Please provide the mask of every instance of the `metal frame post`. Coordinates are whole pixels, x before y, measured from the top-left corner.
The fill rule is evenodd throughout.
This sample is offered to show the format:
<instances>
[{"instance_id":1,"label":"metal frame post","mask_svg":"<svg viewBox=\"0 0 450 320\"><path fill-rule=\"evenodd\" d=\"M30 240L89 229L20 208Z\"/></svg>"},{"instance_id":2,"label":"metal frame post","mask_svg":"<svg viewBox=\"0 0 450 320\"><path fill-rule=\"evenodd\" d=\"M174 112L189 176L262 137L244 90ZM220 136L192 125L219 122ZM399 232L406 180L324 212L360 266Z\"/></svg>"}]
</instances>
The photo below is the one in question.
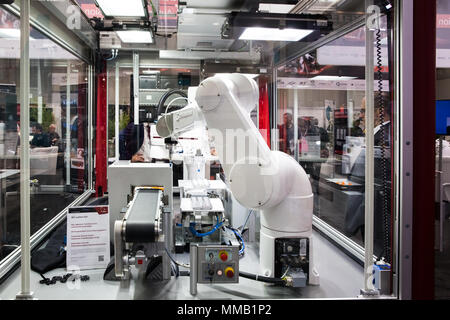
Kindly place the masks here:
<instances>
[{"instance_id":1,"label":"metal frame post","mask_svg":"<svg viewBox=\"0 0 450 320\"><path fill-rule=\"evenodd\" d=\"M191 244L190 249L190 294L195 296L196 294L197 296L197 292L198 273L197 275L198 269L198 246L194 244Z\"/></svg>"},{"instance_id":2,"label":"metal frame post","mask_svg":"<svg viewBox=\"0 0 450 320\"><path fill-rule=\"evenodd\" d=\"M88 87L88 174L88 187L90 190L94 189L93 182L93 129L94 131L93 124L93 92L94 78L92 65L88 65L88 82L89 80Z\"/></svg>"},{"instance_id":3,"label":"metal frame post","mask_svg":"<svg viewBox=\"0 0 450 320\"><path fill-rule=\"evenodd\" d=\"M31 267L30 246L30 152L30 146L28 142L30 121L29 118L30 75L29 38L30 34L30 0L22 0L20 4L21 15L20 16L20 26L21 32L20 39L21 47L20 70L20 132L21 136L20 157L21 178L20 189L21 245L21 291L16 295L16 299L33 299L33 294L30 290L30 271Z\"/></svg>"},{"instance_id":4,"label":"metal frame post","mask_svg":"<svg viewBox=\"0 0 450 320\"><path fill-rule=\"evenodd\" d=\"M279 133L277 124L278 114L278 95L277 80L278 76L277 72L277 68L273 68L272 73L272 120L270 125L271 135L271 142L272 140L271 146L272 150L278 151L279 149Z\"/></svg>"},{"instance_id":5,"label":"metal frame post","mask_svg":"<svg viewBox=\"0 0 450 320\"><path fill-rule=\"evenodd\" d=\"M298 89L294 89L294 108L293 112L294 140L294 145L295 143L294 150L294 156L297 162L299 161L300 155L299 145L298 126L298 122L299 114L298 116L299 111L298 94Z\"/></svg>"},{"instance_id":6,"label":"metal frame post","mask_svg":"<svg viewBox=\"0 0 450 320\"><path fill-rule=\"evenodd\" d=\"M120 75L119 64L120 63L116 62L115 67L115 157L116 161L119 160L120 156L119 141L119 129L120 131L119 125L120 119L119 114L120 110L119 108L120 90Z\"/></svg>"},{"instance_id":7,"label":"metal frame post","mask_svg":"<svg viewBox=\"0 0 450 320\"><path fill-rule=\"evenodd\" d=\"M374 1L370 0L366 0L366 7L368 12L366 12L366 75L366 129L365 180L365 249L364 274L364 288L361 292L365 295L370 295L376 293L372 281L373 277L373 245L374 209L374 195L373 191L374 179L374 33L370 27L373 20L371 21L373 12L371 7ZM379 24L379 15L378 17L378 26Z\"/></svg>"},{"instance_id":8,"label":"metal frame post","mask_svg":"<svg viewBox=\"0 0 450 320\"><path fill-rule=\"evenodd\" d=\"M42 86L41 66L41 61L37 61L37 82L38 98L37 96L38 102L38 117L37 122L40 124L44 123L43 122L43 105Z\"/></svg>"},{"instance_id":9,"label":"metal frame post","mask_svg":"<svg viewBox=\"0 0 450 320\"><path fill-rule=\"evenodd\" d=\"M71 103L70 98L71 100L70 79L70 61L67 61L67 65L66 86L66 148L65 152L66 162L66 184L68 187L71 183L70 178L70 169L71 163L70 165L71 149L71 130L70 126L71 108Z\"/></svg>"},{"instance_id":10,"label":"metal frame post","mask_svg":"<svg viewBox=\"0 0 450 320\"><path fill-rule=\"evenodd\" d=\"M133 55L133 84L134 104L134 123L135 125L139 125L139 53L134 52Z\"/></svg>"}]
</instances>

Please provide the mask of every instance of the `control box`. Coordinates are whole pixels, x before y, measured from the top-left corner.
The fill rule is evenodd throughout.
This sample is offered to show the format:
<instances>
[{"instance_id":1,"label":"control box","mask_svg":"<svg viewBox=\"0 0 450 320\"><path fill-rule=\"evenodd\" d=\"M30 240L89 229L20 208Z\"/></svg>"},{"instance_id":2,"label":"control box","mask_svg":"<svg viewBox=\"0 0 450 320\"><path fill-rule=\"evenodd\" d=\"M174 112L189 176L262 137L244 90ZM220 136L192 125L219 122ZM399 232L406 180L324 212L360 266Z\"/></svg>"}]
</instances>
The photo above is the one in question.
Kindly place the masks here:
<instances>
[{"instance_id":1,"label":"control box","mask_svg":"<svg viewBox=\"0 0 450 320\"><path fill-rule=\"evenodd\" d=\"M275 241L275 278L282 278L284 275L292 277L294 287L306 287L309 277L310 243L309 238L277 238Z\"/></svg>"},{"instance_id":2,"label":"control box","mask_svg":"<svg viewBox=\"0 0 450 320\"><path fill-rule=\"evenodd\" d=\"M208 245L204 244L191 244L190 251L190 268L191 294L195 295L197 292L197 284L231 284L239 282L239 246Z\"/></svg>"}]
</instances>

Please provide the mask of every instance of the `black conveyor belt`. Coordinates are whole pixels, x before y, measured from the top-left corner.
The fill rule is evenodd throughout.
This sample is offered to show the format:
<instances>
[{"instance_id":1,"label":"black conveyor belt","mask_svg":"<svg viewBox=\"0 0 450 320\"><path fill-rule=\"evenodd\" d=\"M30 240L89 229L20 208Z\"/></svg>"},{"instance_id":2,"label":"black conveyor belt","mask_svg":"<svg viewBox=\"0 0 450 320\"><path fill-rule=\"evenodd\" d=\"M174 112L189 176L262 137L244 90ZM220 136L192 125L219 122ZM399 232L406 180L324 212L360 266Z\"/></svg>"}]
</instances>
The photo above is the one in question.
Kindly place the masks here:
<instances>
[{"instance_id":1,"label":"black conveyor belt","mask_svg":"<svg viewBox=\"0 0 450 320\"><path fill-rule=\"evenodd\" d=\"M127 242L142 243L155 242L157 236L155 232L155 220L160 209L159 209L162 190L158 189L136 189L134 198L127 213L125 236L125 241Z\"/></svg>"}]
</instances>

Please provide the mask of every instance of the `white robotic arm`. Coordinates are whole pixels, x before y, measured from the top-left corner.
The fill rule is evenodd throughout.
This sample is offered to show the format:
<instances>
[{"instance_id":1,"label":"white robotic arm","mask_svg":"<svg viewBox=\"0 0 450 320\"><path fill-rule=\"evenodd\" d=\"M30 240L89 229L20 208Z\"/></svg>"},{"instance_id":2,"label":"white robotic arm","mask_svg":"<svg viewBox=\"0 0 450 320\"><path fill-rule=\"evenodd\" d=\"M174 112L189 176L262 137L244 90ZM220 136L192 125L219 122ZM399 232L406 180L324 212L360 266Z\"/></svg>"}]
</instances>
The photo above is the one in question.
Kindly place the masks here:
<instances>
[{"instance_id":1,"label":"white robotic arm","mask_svg":"<svg viewBox=\"0 0 450 320\"><path fill-rule=\"evenodd\" d=\"M259 131L250 118L250 112L258 106L258 87L255 81L243 75L237 74L229 74L208 78L201 83L196 94L197 107L194 103L179 111L166 115L159 120L157 127L159 135L166 136L177 133L183 125L189 127L200 112L208 128L209 134L215 144L216 150L232 193L244 207L261 210L260 260L261 272L266 276L275 276L275 238L311 238L312 228L313 195L311 185L303 168L291 157L281 152L270 150ZM311 249L310 254L309 284L318 284L318 275L313 270Z\"/></svg>"}]
</instances>

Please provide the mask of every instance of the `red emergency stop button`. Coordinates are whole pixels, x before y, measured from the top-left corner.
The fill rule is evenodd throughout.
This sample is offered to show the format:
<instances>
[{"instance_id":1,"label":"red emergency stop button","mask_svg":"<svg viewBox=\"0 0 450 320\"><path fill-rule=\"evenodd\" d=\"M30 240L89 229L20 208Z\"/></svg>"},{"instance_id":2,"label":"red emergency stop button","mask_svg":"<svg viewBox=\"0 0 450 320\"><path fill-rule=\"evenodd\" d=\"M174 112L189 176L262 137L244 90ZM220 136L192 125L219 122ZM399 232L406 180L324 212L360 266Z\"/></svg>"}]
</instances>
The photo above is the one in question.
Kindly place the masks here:
<instances>
[{"instance_id":1,"label":"red emergency stop button","mask_svg":"<svg viewBox=\"0 0 450 320\"><path fill-rule=\"evenodd\" d=\"M228 260L228 256L227 252L223 251L221 252L220 252L219 256L221 260L225 262L226 261Z\"/></svg>"},{"instance_id":2,"label":"red emergency stop button","mask_svg":"<svg viewBox=\"0 0 450 320\"><path fill-rule=\"evenodd\" d=\"M233 278L234 276L234 269L230 267L229 267L225 269L225 275L229 278Z\"/></svg>"}]
</instances>

